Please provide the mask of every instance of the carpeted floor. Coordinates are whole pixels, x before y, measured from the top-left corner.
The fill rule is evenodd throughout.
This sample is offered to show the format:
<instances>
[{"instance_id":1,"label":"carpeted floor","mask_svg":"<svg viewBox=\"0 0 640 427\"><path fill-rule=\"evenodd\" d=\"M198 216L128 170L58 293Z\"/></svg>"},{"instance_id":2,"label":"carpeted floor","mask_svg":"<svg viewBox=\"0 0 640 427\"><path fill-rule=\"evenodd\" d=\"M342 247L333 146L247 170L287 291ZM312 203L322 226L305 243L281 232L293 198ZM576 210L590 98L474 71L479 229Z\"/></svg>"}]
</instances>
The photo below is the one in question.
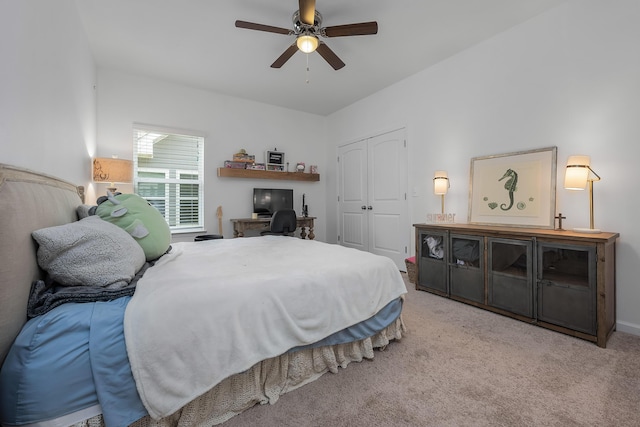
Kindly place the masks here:
<instances>
[{"instance_id":1,"label":"carpeted floor","mask_svg":"<svg viewBox=\"0 0 640 427\"><path fill-rule=\"evenodd\" d=\"M274 405L257 406L226 422L223 427L261 426L529 426L640 426L640 337L615 331L604 350L592 343L538 327L414 289L414 285L407 282L408 291L403 316L408 332L401 341L390 344L385 351L376 351L375 360L352 364L337 374L326 374L317 381L285 395Z\"/></svg>"}]
</instances>

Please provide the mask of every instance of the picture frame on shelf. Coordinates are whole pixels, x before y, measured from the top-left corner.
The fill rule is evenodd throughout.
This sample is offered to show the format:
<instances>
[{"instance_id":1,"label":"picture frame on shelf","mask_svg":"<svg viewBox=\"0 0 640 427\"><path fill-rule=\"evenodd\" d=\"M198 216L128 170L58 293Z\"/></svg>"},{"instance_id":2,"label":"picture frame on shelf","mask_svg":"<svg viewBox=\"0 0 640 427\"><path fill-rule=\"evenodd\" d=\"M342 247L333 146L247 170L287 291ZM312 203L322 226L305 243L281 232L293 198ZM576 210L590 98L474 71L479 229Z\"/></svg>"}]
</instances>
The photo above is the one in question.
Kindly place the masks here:
<instances>
[{"instance_id":1,"label":"picture frame on shelf","mask_svg":"<svg viewBox=\"0 0 640 427\"><path fill-rule=\"evenodd\" d=\"M312 174L316 174L318 173L318 169L317 165L310 165L310 173Z\"/></svg>"},{"instance_id":2,"label":"picture frame on shelf","mask_svg":"<svg viewBox=\"0 0 640 427\"><path fill-rule=\"evenodd\" d=\"M470 170L469 203L468 222L472 224L495 225L547 228L554 228L554 221L556 202L557 147L547 147L545 148L471 158Z\"/></svg>"},{"instance_id":3,"label":"picture frame on shelf","mask_svg":"<svg viewBox=\"0 0 640 427\"><path fill-rule=\"evenodd\" d=\"M273 150L274 151L267 150L265 154L265 160L266 170L277 171L285 171L285 153Z\"/></svg>"}]
</instances>

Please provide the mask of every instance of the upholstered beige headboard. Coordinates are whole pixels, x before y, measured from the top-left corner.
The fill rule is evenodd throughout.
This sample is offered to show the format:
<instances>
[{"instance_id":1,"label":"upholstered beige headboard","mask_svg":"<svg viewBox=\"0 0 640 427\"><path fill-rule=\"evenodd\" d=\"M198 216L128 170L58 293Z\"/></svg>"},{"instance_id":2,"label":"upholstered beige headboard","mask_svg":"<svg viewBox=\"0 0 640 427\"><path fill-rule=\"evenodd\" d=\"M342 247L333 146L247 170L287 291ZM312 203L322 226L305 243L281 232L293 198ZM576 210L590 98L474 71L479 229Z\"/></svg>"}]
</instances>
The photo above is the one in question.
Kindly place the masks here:
<instances>
[{"instance_id":1,"label":"upholstered beige headboard","mask_svg":"<svg viewBox=\"0 0 640 427\"><path fill-rule=\"evenodd\" d=\"M42 271L38 268L36 256L36 245L31 236L31 232L41 228L64 224L77 220L76 208L82 203L77 187L72 184L50 176L0 163L0 364L3 362L10 346L27 319L26 312L31 283L42 276Z\"/></svg>"}]
</instances>

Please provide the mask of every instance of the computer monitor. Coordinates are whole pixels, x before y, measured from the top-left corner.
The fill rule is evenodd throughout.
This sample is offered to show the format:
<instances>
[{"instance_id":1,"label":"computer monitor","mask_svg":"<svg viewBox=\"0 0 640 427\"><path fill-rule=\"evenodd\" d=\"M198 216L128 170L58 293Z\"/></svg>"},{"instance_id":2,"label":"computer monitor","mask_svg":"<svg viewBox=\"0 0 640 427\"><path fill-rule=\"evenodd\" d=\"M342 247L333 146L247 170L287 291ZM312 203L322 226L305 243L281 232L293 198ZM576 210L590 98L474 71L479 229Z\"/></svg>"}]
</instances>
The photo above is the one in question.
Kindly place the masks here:
<instances>
[{"instance_id":1,"label":"computer monitor","mask_svg":"<svg viewBox=\"0 0 640 427\"><path fill-rule=\"evenodd\" d=\"M279 189L257 188L253 188L253 212L257 214L260 218L271 217L275 211L283 209L293 209L293 189Z\"/></svg>"}]
</instances>

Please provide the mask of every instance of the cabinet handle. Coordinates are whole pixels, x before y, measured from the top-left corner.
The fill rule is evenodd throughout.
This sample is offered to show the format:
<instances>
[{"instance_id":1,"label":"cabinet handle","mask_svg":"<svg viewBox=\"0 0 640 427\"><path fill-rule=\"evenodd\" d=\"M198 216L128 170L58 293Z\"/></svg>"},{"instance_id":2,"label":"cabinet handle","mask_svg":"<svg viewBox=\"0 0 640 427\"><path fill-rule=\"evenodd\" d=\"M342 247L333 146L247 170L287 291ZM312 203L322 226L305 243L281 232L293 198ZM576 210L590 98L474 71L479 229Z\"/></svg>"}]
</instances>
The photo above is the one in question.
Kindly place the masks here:
<instances>
[{"instance_id":1,"label":"cabinet handle","mask_svg":"<svg viewBox=\"0 0 640 427\"><path fill-rule=\"evenodd\" d=\"M555 282L550 280L544 280L544 279L540 281L541 285L546 286L551 286L557 288L570 288L572 287L568 284Z\"/></svg>"}]
</instances>

